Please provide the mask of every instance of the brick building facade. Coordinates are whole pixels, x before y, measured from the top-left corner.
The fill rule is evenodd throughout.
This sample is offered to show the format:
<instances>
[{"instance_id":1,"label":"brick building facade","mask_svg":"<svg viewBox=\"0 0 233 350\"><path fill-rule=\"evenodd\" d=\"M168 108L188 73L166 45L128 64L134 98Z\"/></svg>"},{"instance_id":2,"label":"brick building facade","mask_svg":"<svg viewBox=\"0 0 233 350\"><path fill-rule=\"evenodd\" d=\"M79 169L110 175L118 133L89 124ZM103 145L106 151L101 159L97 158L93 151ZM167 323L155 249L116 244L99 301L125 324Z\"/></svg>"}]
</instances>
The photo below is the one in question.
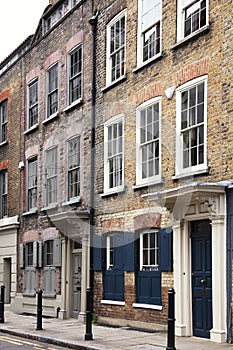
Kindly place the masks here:
<instances>
[{"instance_id":1,"label":"brick building facade","mask_svg":"<svg viewBox=\"0 0 233 350\"><path fill-rule=\"evenodd\" d=\"M0 278L8 287L8 295L16 312L35 312L36 290L43 288L43 308L45 314L62 317L84 317L86 306L86 287L93 276L94 310L99 322L163 329L166 325L168 289L174 287L176 294L176 334L182 336L200 336L218 342L231 341L232 277L232 142L232 7L230 1L180 0L176 1L122 0L51 0L40 21L36 32L0 64L0 90L1 136L0 149L0 182L5 185L8 176L7 207L5 192L1 191L3 217L0 221L2 231L1 242ZM97 20L96 47L92 47L93 41L89 20L95 14ZM92 68L94 50L96 57L94 78ZM94 155L94 192L92 180L92 165ZM10 231L13 243L6 242ZM93 265L94 275L89 268L89 260ZM95 143L93 150L93 114ZM9 268L13 273L8 280ZM6 114L8 118L7 134L6 129Z\"/></svg>"},{"instance_id":2,"label":"brick building facade","mask_svg":"<svg viewBox=\"0 0 233 350\"><path fill-rule=\"evenodd\" d=\"M226 188L232 184L232 143L230 129L232 109L225 106L233 103L229 96L232 92L231 75L225 63L233 46L229 42L232 32L231 24L232 6L228 3L213 1L118 1L94 2L99 12L97 32L97 90L96 123L96 191L95 204L96 212L94 260L95 278L95 310L100 321L119 324L132 324L162 328L166 325L168 288L174 287L176 292L176 334L182 336L194 335L209 338L214 341L223 342L230 338L231 291L226 286L226 266L229 256L225 246L228 240L226 233Z\"/></svg>"},{"instance_id":3,"label":"brick building facade","mask_svg":"<svg viewBox=\"0 0 233 350\"><path fill-rule=\"evenodd\" d=\"M1 152L7 147L13 148L1 158L2 169L9 169L9 195L8 206L15 219L8 223L7 230L16 226L19 230L14 232L15 244L15 252L12 259L16 259L17 243L18 242L17 288L15 279L11 292L14 297L11 307L17 312L36 312L36 293L41 287L43 291L43 307L45 315L64 317L84 317L86 306L86 291L88 280L89 201L90 136L91 132L90 123L91 80L92 74L91 66L92 42L90 21L92 10L92 1L70 1L51 1L45 10L34 35L28 39L28 45L25 50L17 48L2 64L0 103L8 98L9 138L8 146L1 145ZM16 260L14 262L14 270L16 270Z\"/></svg>"}]
</instances>

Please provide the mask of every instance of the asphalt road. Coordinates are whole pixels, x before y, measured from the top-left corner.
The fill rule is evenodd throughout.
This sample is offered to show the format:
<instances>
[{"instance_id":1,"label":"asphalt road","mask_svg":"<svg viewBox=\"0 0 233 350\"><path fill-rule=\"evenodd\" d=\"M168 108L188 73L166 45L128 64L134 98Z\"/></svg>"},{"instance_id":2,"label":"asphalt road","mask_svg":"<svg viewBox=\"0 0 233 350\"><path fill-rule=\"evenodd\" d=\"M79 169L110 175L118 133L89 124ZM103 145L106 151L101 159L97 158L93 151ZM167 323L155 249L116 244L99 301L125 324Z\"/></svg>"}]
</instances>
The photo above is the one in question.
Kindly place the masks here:
<instances>
[{"instance_id":1,"label":"asphalt road","mask_svg":"<svg viewBox=\"0 0 233 350\"><path fill-rule=\"evenodd\" d=\"M0 349L9 350L30 350L34 349L41 350L58 350L67 349L69 348L60 347L43 343L37 341L9 335L4 333L0 333Z\"/></svg>"}]
</instances>

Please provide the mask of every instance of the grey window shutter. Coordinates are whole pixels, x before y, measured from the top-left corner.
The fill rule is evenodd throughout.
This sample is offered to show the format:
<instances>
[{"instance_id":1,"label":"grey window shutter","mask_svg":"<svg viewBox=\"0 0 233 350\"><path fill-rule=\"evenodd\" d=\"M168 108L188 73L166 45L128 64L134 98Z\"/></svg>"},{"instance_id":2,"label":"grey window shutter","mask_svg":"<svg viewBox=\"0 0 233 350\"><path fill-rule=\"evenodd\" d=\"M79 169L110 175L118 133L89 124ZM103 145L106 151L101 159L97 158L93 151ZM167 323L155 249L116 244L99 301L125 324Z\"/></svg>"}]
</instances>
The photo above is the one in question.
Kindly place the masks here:
<instances>
[{"instance_id":1,"label":"grey window shutter","mask_svg":"<svg viewBox=\"0 0 233 350\"><path fill-rule=\"evenodd\" d=\"M39 268L43 267L43 243L42 241L38 241L38 266Z\"/></svg>"},{"instance_id":2,"label":"grey window shutter","mask_svg":"<svg viewBox=\"0 0 233 350\"><path fill-rule=\"evenodd\" d=\"M33 268L26 268L25 273L25 292L28 294L35 295L36 289L36 270Z\"/></svg>"},{"instance_id":3,"label":"grey window shutter","mask_svg":"<svg viewBox=\"0 0 233 350\"><path fill-rule=\"evenodd\" d=\"M48 267L44 269L43 276L43 283L44 295L50 296L52 297L56 296L56 269L53 267Z\"/></svg>"},{"instance_id":4,"label":"grey window shutter","mask_svg":"<svg viewBox=\"0 0 233 350\"><path fill-rule=\"evenodd\" d=\"M25 266L25 249L24 244L20 244L20 268L24 268Z\"/></svg>"},{"instance_id":5,"label":"grey window shutter","mask_svg":"<svg viewBox=\"0 0 233 350\"><path fill-rule=\"evenodd\" d=\"M35 241L33 243L33 267L34 267L36 268L38 264L38 243L39 242Z\"/></svg>"},{"instance_id":6,"label":"grey window shutter","mask_svg":"<svg viewBox=\"0 0 233 350\"><path fill-rule=\"evenodd\" d=\"M61 265L61 241L60 239L56 239L54 240L53 259L53 265L56 267L60 267Z\"/></svg>"}]
</instances>

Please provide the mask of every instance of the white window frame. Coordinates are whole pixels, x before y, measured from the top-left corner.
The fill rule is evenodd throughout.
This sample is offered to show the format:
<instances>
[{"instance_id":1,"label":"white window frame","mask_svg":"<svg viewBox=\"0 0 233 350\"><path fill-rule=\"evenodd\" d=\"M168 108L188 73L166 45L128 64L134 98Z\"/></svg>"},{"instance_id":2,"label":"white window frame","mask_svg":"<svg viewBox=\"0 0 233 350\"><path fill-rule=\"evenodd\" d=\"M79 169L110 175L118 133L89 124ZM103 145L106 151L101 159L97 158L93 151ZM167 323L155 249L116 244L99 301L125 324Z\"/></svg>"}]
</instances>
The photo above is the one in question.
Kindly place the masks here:
<instances>
[{"instance_id":1,"label":"white window frame","mask_svg":"<svg viewBox=\"0 0 233 350\"><path fill-rule=\"evenodd\" d=\"M6 143L8 139L8 99L3 99L5 100L0 101L0 144L2 143Z\"/></svg>"},{"instance_id":2,"label":"white window frame","mask_svg":"<svg viewBox=\"0 0 233 350\"><path fill-rule=\"evenodd\" d=\"M138 39L137 52L137 66L139 67L144 65L152 61L158 57L161 56L162 50L162 0L159 0L160 4L156 5L161 7L160 8L160 13L159 18L155 18L152 24L145 28L143 28L142 21L142 17L143 1L149 1L147 0L138 0L138 34L137 41ZM143 46L144 34L155 28L155 33L156 31L156 27L159 23L160 27L160 30L159 28L160 34L159 47L159 51L152 56L145 60L143 58Z\"/></svg>"},{"instance_id":3,"label":"white window frame","mask_svg":"<svg viewBox=\"0 0 233 350\"><path fill-rule=\"evenodd\" d=\"M7 169L4 169L0 171L0 194L1 198L0 213L0 218L3 218L8 216L8 173Z\"/></svg>"},{"instance_id":4,"label":"white window frame","mask_svg":"<svg viewBox=\"0 0 233 350\"><path fill-rule=\"evenodd\" d=\"M46 177L45 181L46 187L46 205L48 206L57 202L57 187L58 179L57 181L58 173L58 147L56 146L46 150ZM55 200L50 200L50 196L49 193L53 193L51 195L54 199ZM52 189L53 185L55 187Z\"/></svg>"},{"instance_id":5,"label":"white window frame","mask_svg":"<svg viewBox=\"0 0 233 350\"><path fill-rule=\"evenodd\" d=\"M114 242L113 244L114 236L112 235L108 235L106 241L106 254L107 266L107 270L112 270L114 263Z\"/></svg>"},{"instance_id":6,"label":"white window frame","mask_svg":"<svg viewBox=\"0 0 233 350\"><path fill-rule=\"evenodd\" d=\"M118 81L125 77L126 73L126 35L127 17L127 13L126 9L125 9L115 16L107 25L107 30L106 59L106 86L113 84ZM124 51L124 60L120 62L122 63L123 61L124 65L124 69L123 73L121 73L119 77L115 79L112 79L112 69L111 48L111 29L116 23L120 21L124 16L125 20L125 28L124 39L124 43L121 47ZM119 51L121 51L120 48Z\"/></svg>"},{"instance_id":7,"label":"white window frame","mask_svg":"<svg viewBox=\"0 0 233 350\"><path fill-rule=\"evenodd\" d=\"M39 112L38 107L39 109L38 102L38 91L39 85L38 78L36 78L28 84L27 88L28 94L27 92L28 99L27 103L28 109L27 107L28 112L27 117L27 128L30 129L38 125L39 117ZM36 85L37 92L36 90L36 99L35 101L31 103L30 100L30 90ZM37 109L37 113L31 118L30 113L31 110L35 110L33 109ZM31 123L31 119L33 119L33 121L35 117L35 121L36 122Z\"/></svg>"},{"instance_id":8,"label":"white window frame","mask_svg":"<svg viewBox=\"0 0 233 350\"><path fill-rule=\"evenodd\" d=\"M158 252L159 248L158 243L158 230L147 230L149 231L145 231L140 234L140 270L153 271L157 271L159 270L158 259ZM151 234L155 234L155 245L156 246L152 247L145 248L143 244L143 239L144 235L148 235L150 236ZM155 250L154 261L155 259L155 264L153 264L147 263L149 264L144 264L144 250L145 250L147 249L148 258L148 262L150 262L151 259L150 252L153 248Z\"/></svg>"},{"instance_id":9,"label":"white window frame","mask_svg":"<svg viewBox=\"0 0 233 350\"><path fill-rule=\"evenodd\" d=\"M28 211L32 211L36 209L37 209L37 202L38 184L38 161L37 157L33 157L27 160L27 207ZM29 175L31 179L33 176L33 174L29 174L29 173L30 167L34 162L36 167L36 172L34 175L34 179L32 184L30 185L29 179ZM31 191L35 191L35 195L31 194L32 197L35 197L35 206L30 206L29 193L31 193Z\"/></svg>"},{"instance_id":10,"label":"white window frame","mask_svg":"<svg viewBox=\"0 0 233 350\"><path fill-rule=\"evenodd\" d=\"M124 187L124 115L121 114L112 118L104 124L104 193L107 194L116 193L122 191L123 191ZM122 123L122 152L120 152L122 155L122 182L121 184L114 187L110 187L109 180L109 170L108 143L108 128L115 124L120 124L118 123Z\"/></svg>"},{"instance_id":11,"label":"white window frame","mask_svg":"<svg viewBox=\"0 0 233 350\"><path fill-rule=\"evenodd\" d=\"M83 49L82 44L80 44L74 48L68 53L68 58L67 56L68 62L68 106L72 106L72 105L76 104L82 100L82 96L83 80ZM78 72L74 75L72 75L71 68L71 57L77 52L81 51L81 68L79 72ZM71 85L72 83L75 79L80 79L80 83L78 88L80 91L80 93L76 99L72 99Z\"/></svg>"},{"instance_id":12,"label":"white window frame","mask_svg":"<svg viewBox=\"0 0 233 350\"><path fill-rule=\"evenodd\" d=\"M59 74L58 67L59 69L58 62L56 62L47 69L46 74L46 118L49 119L50 119L57 115L59 106L59 90L58 92L59 84ZM49 77L50 77L50 73L55 67L57 68L57 72L56 81L57 79L56 85L53 89L49 89L50 82ZM55 94L56 94L57 97L56 102L56 110L51 113L50 114L50 109L52 104L50 100L50 97Z\"/></svg>"},{"instance_id":13,"label":"white window frame","mask_svg":"<svg viewBox=\"0 0 233 350\"><path fill-rule=\"evenodd\" d=\"M176 92L177 97L176 102L177 100L177 110L176 141L176 176L183 176L196 174L201 173L207 171L207 76L202 76L186 83L179 87ZM204 82L204 119L203 123L204 129L204 162L190 167L183 168L183 139L181 125L181 96L183 91L189 90L194 87ZM191 127L186 128L191 130Z\"/></svg>"},{"instance_id":14,"label":"white window frame","mask_svg":"<svg viewBox=\"0 0 233 350\"><path fill-rule=\"evenodd\" d=\"M136 185L140 185L157 183L161 181L161 97L156 97L140 105L136 110ZM148 142L143 143L146 144L152 143L158 141L159 145L159 170L158 174L155 175L150 177L142 178L142 159L141 134L141 123L140 119L141 117L141 113L143 110L147 110L148 108L153 106L157 104L158 104L159 110L159 122L158 120L159 133L158 138L155 139Z\"/></svg>"},{"instance_id":15,"label":"white window frame","mask_svg":"<svg viewBox=\"0 0 233 350\"><path fill-rule=\"evenodd\" d=\"M68 140L67 141L67 200L70 201L77 199L78 200L80 199L80 195L81 177L81 139L80 135L76 135ZM76 155L77 157L77 164L76 166L69 169L70 165L69 158L70 156L69 151L70 143L74 141L75 140L77 140L78 144L78 151L77 153L73 153L72 156ZM78 180L76 187L77 185L77 196L73 196L71 193L70 186L70 177L72 172L77 172Z\"/></svg>"},{"instance_id":16,"label":"white window frame","mask_svg":"<svg viewBox=\"0 0 233 350\"><path fill-rule=\"evenodd\" d=\"M184 34L185 14L186 9L194 4L203 1L201 0L178 0L177 5L177 42L180 42L181 40L185 40L197 34L209 26L209 0L206 0L206 25L201 27L197 30L193 32L186 36Z\"/></svg>"}]
</instances>

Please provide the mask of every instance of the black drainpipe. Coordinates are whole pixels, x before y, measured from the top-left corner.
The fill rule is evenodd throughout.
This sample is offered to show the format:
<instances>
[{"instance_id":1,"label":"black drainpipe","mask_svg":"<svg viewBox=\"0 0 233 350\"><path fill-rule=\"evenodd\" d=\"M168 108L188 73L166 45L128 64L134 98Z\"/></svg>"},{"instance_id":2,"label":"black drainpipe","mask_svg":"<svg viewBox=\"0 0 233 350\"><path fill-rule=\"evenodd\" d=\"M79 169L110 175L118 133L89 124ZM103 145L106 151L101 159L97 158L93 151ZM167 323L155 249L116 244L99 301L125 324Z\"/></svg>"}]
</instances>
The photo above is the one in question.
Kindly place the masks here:
<instances>
[{"instance_id":1,"label":"black drainpipe","mask_svg":"<svg viewBox=\"0 0 233 350\"><path fill-rule=\"evenodd\" d=\"M87 288L87 295L86 318L86 327L85 340L93 340L92 327L93 299L93 280L94 276L93 271L93 244L94 222L94 193L95 155L95 117L96 93L96 32L97 26L98 12L96 12L94 16L89 20L91 26L92 34L92 77L91 100L91 153L90 155L91 159L90 168L91 166L90 173L90 232L90 263L89 275L90 279L89 284L89 288Z\"/></svg>"}]
</instances>

